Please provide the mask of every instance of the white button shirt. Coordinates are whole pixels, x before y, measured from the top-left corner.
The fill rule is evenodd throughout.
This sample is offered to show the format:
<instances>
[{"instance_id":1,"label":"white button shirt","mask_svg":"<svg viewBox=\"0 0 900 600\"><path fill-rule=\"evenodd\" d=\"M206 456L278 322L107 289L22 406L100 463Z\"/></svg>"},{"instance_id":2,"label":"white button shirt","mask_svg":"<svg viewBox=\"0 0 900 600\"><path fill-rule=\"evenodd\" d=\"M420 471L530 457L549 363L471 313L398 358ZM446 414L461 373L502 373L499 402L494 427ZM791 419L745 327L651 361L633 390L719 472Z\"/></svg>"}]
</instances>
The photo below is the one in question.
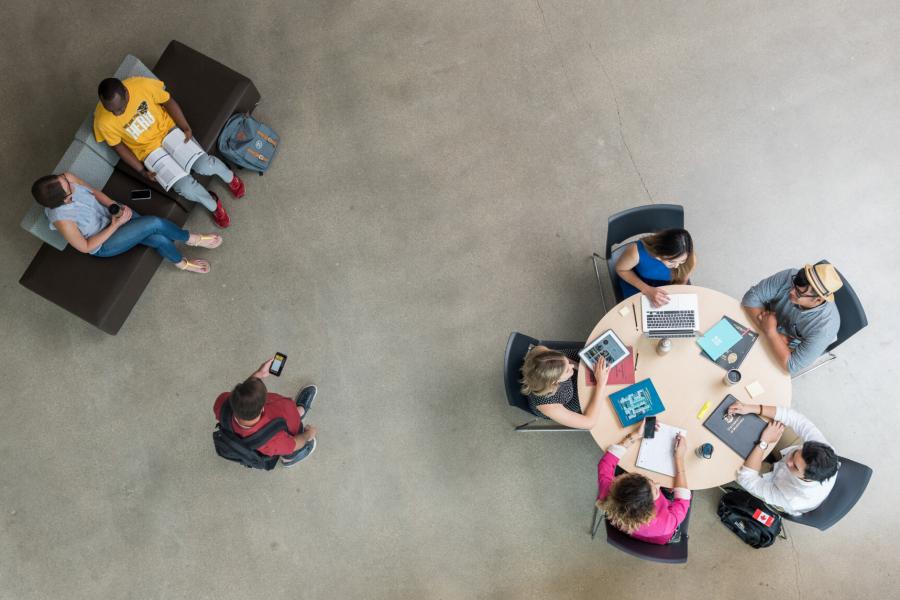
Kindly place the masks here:
<instances>
[{"instance_id":1,"label":"white button shirt","mask_svg":"<svg viewBox=\"0 0 900 600\"><path fill-rule=\"evenodd\" d=\"M772 506L794 516L813 510L823 502L831 491L835 482L835 476L823 482L805 481L791 473L783 458L773 466L772 472L762 475L757 471L743 465L737 472L736 482L752 494ZM815 441L830 445L819 430L802 414L789 408L777 407L775 420L780 421L790 428L804 441ZM782 457L786 457L802 446L796 445L781 449Z\"/></svg>"}]
</instances>

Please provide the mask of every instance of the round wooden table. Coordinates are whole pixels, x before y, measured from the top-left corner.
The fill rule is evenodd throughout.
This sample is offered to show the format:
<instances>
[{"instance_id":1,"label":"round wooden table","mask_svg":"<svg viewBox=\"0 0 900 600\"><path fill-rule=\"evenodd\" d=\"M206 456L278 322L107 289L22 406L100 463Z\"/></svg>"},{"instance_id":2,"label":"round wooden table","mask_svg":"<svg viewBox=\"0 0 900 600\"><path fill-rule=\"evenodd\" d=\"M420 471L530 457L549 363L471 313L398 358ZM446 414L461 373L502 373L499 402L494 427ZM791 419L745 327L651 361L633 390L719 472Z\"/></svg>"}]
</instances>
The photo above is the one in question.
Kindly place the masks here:
<instances>
[{"instance_id":1,"label":"round wooden table","mask_svg":"<svg viewBox=\"0 0 900 600\"><path fill-rule=\"evenodd\" d=\"M740 367L742 382L728 387L723 381L725 370L702 355L695 338L672 339L673 348L667 355L659 356L656 351L658 340L648 338L640 332L641 316L641 295L636 295L624 300L601 319L588 338L588 343L610 328L632 349L637 361L635 380L651 379L666 409L657 415L658 422L685 429L687 445L685 464L688 484L691 489L706 489L732 481L744 460L704 427L703 421L729 393L741 401L768 405L791 406L791 377L779 364L763 339L758 339ZM700 332L706 332L724 315L757 331L741 307L739 301L717 291L697 286L671 285L664 288L669 294L693 293L698 295ZM590 433L603 450L622 439L629 431L636 430L641 424L623 428L607 395L628 386L624 385L607 385L606 396L597 399L603 404L598 421ZM673 487L673 477L634 467L639 445L635 443L619 462L619 466L629 472L640 472L666 487ZM595 388L587 384L587 365L581 361L578 376L578 391L582 409ZM715 450L711 459L699 459L693 451L704 442L712 443ZM745 386L758 381L764 388L764 394L751 399ZM702 420L696 417L707 400L711 405ZM631 312L623 315L619 311L627 306Z\"/></svg>"}]
</instances>

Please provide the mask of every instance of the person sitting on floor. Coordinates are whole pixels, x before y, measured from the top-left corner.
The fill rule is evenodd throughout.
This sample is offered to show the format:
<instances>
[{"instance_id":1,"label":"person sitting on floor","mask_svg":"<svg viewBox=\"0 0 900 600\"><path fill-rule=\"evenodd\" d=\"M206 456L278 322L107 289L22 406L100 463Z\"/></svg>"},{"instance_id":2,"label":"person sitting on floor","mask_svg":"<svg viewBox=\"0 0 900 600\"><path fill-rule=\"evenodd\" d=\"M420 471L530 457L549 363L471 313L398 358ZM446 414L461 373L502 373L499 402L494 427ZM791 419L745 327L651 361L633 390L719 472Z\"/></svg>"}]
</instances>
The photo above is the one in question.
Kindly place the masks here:
<instances>
[{"instance_id":1,"label":"person sitting on floor","mask_svg":"<svg viewBox=\"0 0 900 600\"><path fill-rule=\"evenodd\" d=\"M729 414L756 414L773 419L763 431L758 442L737 473L736 482L749 492L780 511L796 516L817 508L827 497L833 488L839 466L839 459L820 431L804 415L791 408L748 404L736 400L728 409ZM777 460L769 473L763 467L763 457L767 449L774 444L773 458Z\"/></svg>"},{"instance_id":2,"label":"person sitting on floor","mask_svg":"<svg viewBox=\"0 0 900 600\"><path fill-rule=\"evenodd\" d=\"M185 143L192 138L193 133L179 105L165 89L165 84L156 78L132 77L123 81L115 78L104 79L98 86L100 101L95 109L93 131L96 140L110 145L125 163L149 181L155 181L155 173L147 169L143 163L144 159L160 146L167 134L177 126L183 131ZM217 195L203 187L189 174L174 183L172 189L187 200L201 204L211 213L217 226L224 228L230 226L230 219ZM237 199L245 194L244 182L217 158L204 153L191 165L191 170L202 175L215 175L227 184L232 195Z\"/></svg>"},{"instance_id":3,"label":"person sitting on floor","mask_svg":"<svg viewBox=\"0 0 900 600\"><path fill-rule=\"evenodd\" d=\"M622 295L626 298L642 292L655 308L668 303L669 295L660 286L688 283L696 264L693 242L689 232L683 229L666 229L644 237L628 245L616 262L615 269L618 276Z\"/></svg>"},{"instance_id":4,"label":"person sitting on floor","mask_svg":"<svg viewBox=\"0 0 900 600\"><path fill-rule=\"evenodd\" d=\"M686 478L684 462L686 441L678 434L673 449L676 470L671 499L667 498L660 485L640 473L625 473L615 476L616 466L629 447L641 440L644 425L643 421L636 431L629 434L620 442L609 447L598 464L598 488L597 506L606 512L606 517L610 524L634 538L654 544L668 544L687 515L690 507L691 495Z\"/></svg>"},{"instance_id":5,"label":"person sitting on floor","mask_svg":"<svg viewBox=\"0 0 900 600\"><path fill-rule=\"evenodd\" d=\"M558 351L539 345L531 349L526 356L521 371L523 375L521 393L528 399L531 410L535 415L544 417L571 428L580 429L592 429L597 422L609 372L606 361L600 358L597 363L594 370L596 385L583 413L579 402L577 380L578 350Z\"/></svg>"},{"instance_id":6,"label":"person sitting on floor","mask_svg":"<svg viewBox=\"0 0 900 600\"><path fill-rule=\"evenodd\" d=\"M304 425L302 421L308 414L317 392L316 385L305 386L299 392L295 400L273 393L269 393L263 381L268 375L274 357L267 360L243 382L236 385L231 392L225 392L219 395L214 404L214 413L217 420L221 421L222 408L227 401L232 413L231 428L238 437L245 438L264 428L269 422L280 417L285 420L288 429L279 431L256 451L267 456L280 456L283 467L292 467L310 456L316 448L317 429L311 425Z\"/></svg>"},{"instance_id":7,"label":"person sitting on floor","mask_svg":"<svg viewBox=\"0 0 900 600\"><path fill-rule=\"evenodd\" d=\"M183 257L174 244L177 240L193 247L216 248L222 243L222 238L214 234L195 234L183 229L166 219L154 216L142 216L126 206L118 204L101 191L95 189L73 174L67 172L60 175L47 175L36 180L32 187L32 193L36 201L43 206L51 228L58 230L70 246L81 252L100 257L109 257L121 254L138 245L152 247L165 259L171 262L179 269L203 274L209 271L209 263L204 260L189 260ZM117 214L111 215L110 210L117 210Z\"/></svg>"},{"instance_id":8,"label":"person sitting on floor","mask_svg":"<svg viewBox=\"0 0 900 600\"><path fill-rule=\"evenodd\" d=\"M844 285L834 266L827 264L807 265L800 269L786 269L759 282L746 292L741 302L746 313L760 329L784 369L794 375L815 362L835 339L840 328L840 314L834 303L834 293Z\"/></svg>"}]
</instances>

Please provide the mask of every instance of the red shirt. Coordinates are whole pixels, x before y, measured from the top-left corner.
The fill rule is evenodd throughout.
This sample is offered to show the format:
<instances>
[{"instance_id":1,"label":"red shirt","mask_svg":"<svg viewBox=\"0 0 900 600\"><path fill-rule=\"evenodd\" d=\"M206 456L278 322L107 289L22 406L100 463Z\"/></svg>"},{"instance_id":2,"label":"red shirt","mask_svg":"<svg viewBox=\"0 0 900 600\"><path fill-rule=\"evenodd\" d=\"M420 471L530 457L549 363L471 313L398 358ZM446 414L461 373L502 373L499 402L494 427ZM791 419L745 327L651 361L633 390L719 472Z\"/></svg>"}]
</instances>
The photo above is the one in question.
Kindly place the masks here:
<instances>
[{"instance_id":1,"label":"red shirt","mask_svg":"<svg viewBox=\"0 0 900 600\"><path fill-rule=\"evenodd\" d=\"M237 437L246 438L261 429L272 420L281 417L285 419L289 432L282 431L278 432L265 444L258 449L260 453L268 456L285 455L293 453L296 445L293 436L300 432L301 421L297 407L293 400L274 393L267 393L265 402L260 420L251 427L245 428L238 424L233 416L231 425ZM216 419L220 420L222 406L228 399L230 392L223 392L217 399L214 405L214 412Z\"/></svg>"}]
</instances>

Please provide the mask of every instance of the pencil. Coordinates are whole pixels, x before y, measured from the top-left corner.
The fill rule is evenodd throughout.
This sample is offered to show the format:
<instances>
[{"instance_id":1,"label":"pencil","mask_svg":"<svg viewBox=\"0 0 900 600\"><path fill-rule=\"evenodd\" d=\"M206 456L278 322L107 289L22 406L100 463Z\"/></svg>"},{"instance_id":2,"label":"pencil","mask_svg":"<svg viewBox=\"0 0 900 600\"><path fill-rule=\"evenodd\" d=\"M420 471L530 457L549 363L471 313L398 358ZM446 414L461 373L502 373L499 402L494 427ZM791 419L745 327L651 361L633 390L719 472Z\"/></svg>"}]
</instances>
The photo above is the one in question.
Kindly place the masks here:
<instances>
[{"instance_id":1,"label":"pencil","mask_svg":"<svg viewBox=\"0 0 900 600\"><path fill-rule=\"evenodd\" d=\"M638 370L637 369L639 357L639 353L635 353L634 371Z\"/></svg>"},{"instance_id":2,"label":"pencil","mask_svg":"<svg viewBox=\"0 0 900 600\"><path fill-rule=\"evenodd\" d=\"M638 331L638 325L637 321L635 304L633 302L632 304L632 309L636 331Z\"/></svg>"}]
</instances>

